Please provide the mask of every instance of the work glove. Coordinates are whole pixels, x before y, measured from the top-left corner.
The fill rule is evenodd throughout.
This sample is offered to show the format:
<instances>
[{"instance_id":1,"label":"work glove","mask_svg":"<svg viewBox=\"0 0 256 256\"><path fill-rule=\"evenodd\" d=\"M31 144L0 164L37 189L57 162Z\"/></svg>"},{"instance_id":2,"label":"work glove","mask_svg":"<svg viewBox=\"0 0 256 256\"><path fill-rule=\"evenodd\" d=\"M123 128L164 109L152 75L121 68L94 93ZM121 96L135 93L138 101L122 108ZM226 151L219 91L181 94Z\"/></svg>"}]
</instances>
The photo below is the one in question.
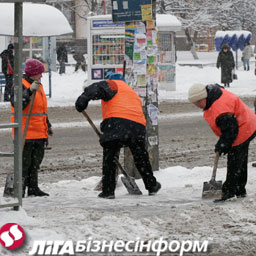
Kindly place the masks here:
<instances>
[{"instance_id":1,"label":"work glove","mask_svg":"<svg viewBox=\"0 0 256 256\"><path fill-rule=\"evenodd\" d=\"M35 81L31 84L30 89L32 92L40 90L39 89L39 87L41 83L37 81Z\"/></svg>"},{"instance_id":2,"label":"work glove","mask_svg":"<svg viewBox=\"0 0 256 256\"><path fill-rule=\"evenodd\" d=\"M220 157L222 154L225 154L223 155L227 154L230 148L230 146L229 148L226 144L219 140L215 146L215 153L218 152L219 152Z\"/></svg>"},{"instance_id":3,"label":"work glove","mask_svg":"<svg viewBox=\"0 0 256 256\"><path fill-rule=\"evenodd\" d=\"M53 131L52 128L48 128L48 135L51 136L53 135Z\"/></svg>"},{"instance_id":4,"label":"work glove","mask_svg":"<svg viewBox=\"0 0 256 256\"><path fill-rule=\"evenodd\" d=\"M84 95L82 95L84 94L80 95L76 101L75 106L77 111L80 112L81 112L87 108L89 102L88 98Z\"/></svg>"}]
</instances>

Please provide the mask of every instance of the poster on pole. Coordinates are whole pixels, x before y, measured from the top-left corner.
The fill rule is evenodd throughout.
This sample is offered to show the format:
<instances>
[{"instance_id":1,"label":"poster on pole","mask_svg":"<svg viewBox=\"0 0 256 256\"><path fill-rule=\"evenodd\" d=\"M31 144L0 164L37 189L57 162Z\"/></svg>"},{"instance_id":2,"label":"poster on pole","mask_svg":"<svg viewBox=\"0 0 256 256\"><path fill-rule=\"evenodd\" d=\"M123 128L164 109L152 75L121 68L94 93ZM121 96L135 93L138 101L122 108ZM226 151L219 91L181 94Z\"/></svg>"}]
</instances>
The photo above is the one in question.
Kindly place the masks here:
<instances>
[{"instance_id":1,"label":"poster on pole","mask_svg":"<svg viewBox=\"0 0 256 256\"><path fill-rule=\"evenodd\" d=\"M112 16L113 22L118 22L141 21L153 20L152 4L152 0L111 0L112 8Z\"/></svg>"}]
</instances>

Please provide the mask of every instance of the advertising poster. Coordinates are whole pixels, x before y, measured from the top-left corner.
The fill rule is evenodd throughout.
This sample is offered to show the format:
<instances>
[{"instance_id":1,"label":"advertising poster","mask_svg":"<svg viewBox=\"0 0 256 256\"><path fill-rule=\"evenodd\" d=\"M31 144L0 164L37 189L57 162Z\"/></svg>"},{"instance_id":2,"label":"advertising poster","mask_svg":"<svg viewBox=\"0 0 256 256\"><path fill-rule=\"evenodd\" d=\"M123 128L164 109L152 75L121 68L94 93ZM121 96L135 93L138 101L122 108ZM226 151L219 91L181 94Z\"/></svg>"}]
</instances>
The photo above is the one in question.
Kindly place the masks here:
<instances>
[{"instance_id":1,"label":"advertising poster","mask_svg":"<svg viewBox=\"0 0 256 256\"><path fill-rule=\"evenodd\" d=\"M142 19L143 21L152 20L152 4L148 4L146 5L141 5L141 11Z\"/></svg>"},{"instance_id":2,"label":"advertising poster","mask_svg":"<svg viewBox=\"0 0 256 256\"><path fill-rule=\"evenodd\" d=\"M152 0L111 0L112 8L112 16L113 22L136 21L147 20L152 19Z\"/></svg>"},{"instance_id":3,"label":"advertising poster","mask_svg":"<svg viewBox=\"0 0 256 256\"><path fill-rule=\"evenodd\" d=\"M116 68L116 73L123 75L123 68Z\"/></svg>"},{"instance_id":4,"label":"advertising poster","mask_svg":"<svg viewBox=\"0 0 256 256\"><path fill-rule=\"evenodd\" d=\"M113 73L115 73L115 68L104 68L104 79L107 79L109 76L110 75Z\"/></svg>"},{"instance_id":5,"label":"advertising poster","mask_svg":"<svg viewBox=\"0 0 256 256\"><path fill-rule=\"evenodd\" d=\"M159 82L168 83L176 82L175 81L175 66L173 65L159 65Z\"/></svg>"},{"instance_id":6,"label":"advertising poster","mask_svg":"<svg viewBox=\"0 0 256 256\"><path fill-rule=\"evenodd\" d=\"M91 76L92 74L92 79L103 79L103 69L92 69L92 73Z\"/></svg>"},{"instance_id":7,"label":"advertising poster","mask_svg":"<svg viewBox=\"0 0 256 256\"><path fill-rule=\"evenodd\" d=\"M134 23L126 23L125 28L125 54L127 59L132 61L133 58L134 44L136 29L136 25L135 27Z\"/></svg>"}]
</instances>

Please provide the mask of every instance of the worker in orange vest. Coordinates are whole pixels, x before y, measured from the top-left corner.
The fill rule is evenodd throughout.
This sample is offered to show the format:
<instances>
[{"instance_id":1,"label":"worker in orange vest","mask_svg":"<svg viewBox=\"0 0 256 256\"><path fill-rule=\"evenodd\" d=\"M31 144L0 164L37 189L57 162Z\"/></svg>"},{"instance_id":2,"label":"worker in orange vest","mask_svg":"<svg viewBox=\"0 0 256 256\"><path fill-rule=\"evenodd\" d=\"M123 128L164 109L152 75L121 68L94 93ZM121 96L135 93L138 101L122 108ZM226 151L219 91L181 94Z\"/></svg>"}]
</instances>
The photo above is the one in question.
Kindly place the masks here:
<instances>
[{"instance_id":1,"label":"worker in orange vest","mask_svg":"<svg viewBox=\"0 0 256 256\"><path fill-rule=\"evenodd\" d=\"M102 99L101 103L103 120L101 124L101 130L103 134L100 138L100 143L103 148L103 166L102 191L98 196L102 198L113 199L115 198L115 185L116 164L114 160L115 156L119 155L120 148L124 146L129 147L133 155L135 164L142 178L149 195L154 195L160 190L161 186L154 176L153 173L145 143L146 133L146 122L142 107L142 101L135 91L127 85L122 75L114 73L110 75L109 80L97 82L85 88L83 93L78 98L75 104L77 111L81 112L86 109L90 100L95 100Z\"/></svg>"},{"instance_id":2,"label":"worker in orange vest","mask_svg":"<svg viewBox=\"0 0 256 256\"><path fill-rule=\"evenodd\" d=\"M215 146L215 152L219 152L219 154L228 154L227 159L227 176L222 188L222 198L214 201L217 202L224 201L236 196L239 197L246 197L247 193L246 191L248 155L249 143L256 135L256 116L252 110L237 96L226 90L218 84L207 85L199 84L193 84L189 90L188 95L189 101L199 108L203 109L204 113L204 118L208 123L213 132L220 138Z\"/></svg>"},{"instance_id":3,"label":"worker in orange vest","mask_svg":"<svg viewBox=\"0 0 256 256\"><path fill-rule=\"evenodd\" d=\"M47 114L47 99L42 85L40 81L45 68L41 62L35 59L28 59L25 64L25 74L22 79L23 89L23 98L22 102L23 106L22 121L22 127L24 131L26 121L32 93L35 92L35 97L30 120L26 136L23 152L23 197L25 196L26 188L28 188L28 196L49 196L49 194L42 191L38 186L38 171L44 156L45 145L48 144L48 135L52 135L53 133ZM12 114L11 121L14 122L14 88L12 88L11 97L11 108Z\"/></svg>"}]
</instances>

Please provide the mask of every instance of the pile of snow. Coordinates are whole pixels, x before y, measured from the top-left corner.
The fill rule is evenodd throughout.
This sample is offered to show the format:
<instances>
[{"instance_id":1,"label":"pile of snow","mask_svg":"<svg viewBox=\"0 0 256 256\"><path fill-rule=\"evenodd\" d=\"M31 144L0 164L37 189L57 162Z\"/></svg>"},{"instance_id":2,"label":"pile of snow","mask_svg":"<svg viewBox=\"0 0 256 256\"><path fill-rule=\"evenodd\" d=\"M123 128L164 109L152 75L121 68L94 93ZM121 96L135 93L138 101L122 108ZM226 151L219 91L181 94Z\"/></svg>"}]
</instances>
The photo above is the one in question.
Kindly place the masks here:
<instances>
[{"instance_id":1,"label":"pile of snow","mask_svg":"<svg viewBox=\"0 0 256 256\"><path fill-rule=\"evenodd\" d=\"M97 240L121 240L125 241L134 240L138 237L142 240L156 240L162 237L173 240L190 240L209 241L212 252L228 253L243 252L243 255L250 255L246 252L256 250L254 241L256 234L256 217L255 213L256 201L255 187L256 179L256 171L249 167L248 197L244 199L236 199L230 202L222 203L217 205L210 200L201 200L203 181L209 181L213 167L196 167L191 170L177 165L154 173L163 186L156 196L148 196L141 179L136 182L144 194L140 196L133 196L128 194L120 179L118 181L115 200L110 200L97 198L98 192L93 190L101 177L91 177L82 181L71 180L61 181L57 183L52 183L41 184L42 189L50 193L50 197L40 198L36 197L24 198L21 211L14 211L7 209L0 209L0 226L9 223L17 223L24 228L26 235L26 246L15 255L27 255L35 240L71 240L75 241L92 239ZM225 180L225 169L219 169L217 174L218 180ZM0 255L13 255L13 254L0 246ZM1 188L0 195L3 192Z\"/></svg>"}]
</instances>

